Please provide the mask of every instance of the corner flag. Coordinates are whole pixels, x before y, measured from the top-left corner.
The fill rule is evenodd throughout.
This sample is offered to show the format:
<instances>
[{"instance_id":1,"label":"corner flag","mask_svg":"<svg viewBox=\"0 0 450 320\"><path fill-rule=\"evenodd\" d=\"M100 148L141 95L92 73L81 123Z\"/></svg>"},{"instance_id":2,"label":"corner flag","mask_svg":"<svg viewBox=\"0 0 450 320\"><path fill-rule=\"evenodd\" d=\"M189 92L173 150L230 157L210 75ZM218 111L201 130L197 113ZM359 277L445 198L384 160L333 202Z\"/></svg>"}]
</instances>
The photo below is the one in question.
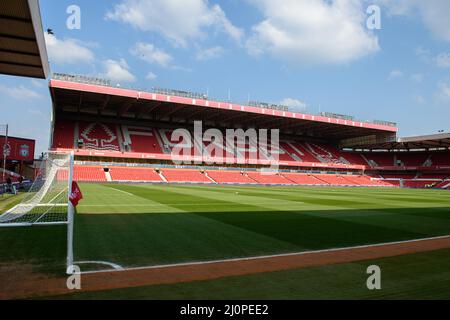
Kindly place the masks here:
<instances>
[{"instance_id":1,"label":"corner flag","mask_svg":"<svg viewBox=\"0 0 450 320\"><path fill-rule=\"evenodd\" d=\"M73 206L75 207L77 206L79 201L83 199L83 196L81 191L76 181L73 181L72 184L72 192L69 197L69 199Z\"/></svg>"}]
</instances>

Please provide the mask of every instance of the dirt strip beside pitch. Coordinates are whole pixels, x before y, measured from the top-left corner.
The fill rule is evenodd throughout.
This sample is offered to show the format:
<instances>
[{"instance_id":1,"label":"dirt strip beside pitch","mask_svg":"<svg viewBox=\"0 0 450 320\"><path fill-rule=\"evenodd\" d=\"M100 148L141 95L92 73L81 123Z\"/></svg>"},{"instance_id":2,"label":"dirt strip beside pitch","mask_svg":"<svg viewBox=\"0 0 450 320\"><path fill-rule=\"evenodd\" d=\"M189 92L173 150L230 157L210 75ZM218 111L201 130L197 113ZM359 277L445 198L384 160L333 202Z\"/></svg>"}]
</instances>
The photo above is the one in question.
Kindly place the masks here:
<instances>
[{"instance_id":1,"label":"dirt strip beside pitch","mask_svg":"<svg viewBox=\"0 0 450 320\"><path fill-rule=\"evenodd\" d=\"M380 245L301 253L297 254L224 261L161 267L142 268L119 271L112 271L82 274L82 291L99 291L135 287L217 279L225 277L245 275L327 265L362 261L437 250L450 248L450 236L431 239ZM0 289L0 299L6 299L53 296L71 293L66 286L66 278L49 278L32 276L25 279L8 284Z\"/></svg>"}]
</instances>

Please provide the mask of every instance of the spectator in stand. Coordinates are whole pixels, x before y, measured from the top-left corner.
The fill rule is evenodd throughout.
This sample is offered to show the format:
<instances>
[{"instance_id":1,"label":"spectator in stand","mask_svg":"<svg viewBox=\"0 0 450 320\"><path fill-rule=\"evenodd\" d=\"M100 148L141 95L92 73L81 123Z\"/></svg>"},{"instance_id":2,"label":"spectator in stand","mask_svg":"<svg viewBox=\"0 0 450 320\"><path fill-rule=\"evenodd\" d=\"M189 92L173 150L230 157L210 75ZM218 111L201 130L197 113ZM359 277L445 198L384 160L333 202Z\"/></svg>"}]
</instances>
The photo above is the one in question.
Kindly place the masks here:
<instances>
[{"instance_id":1,"label":"spectator in stand","mask_svg":"<svg viewBox=\"0 0 450 320\"><path fill-rule=\"evenodd\" d=\"M19 180L19 190L23 189L23 185L24 177L22 176L20 176L18 182Z\"/></svg>"},{"instance_id":2,"label":"spectator in stand","mask_svg":"<svg viewBox=\"0 0 450 320\"><path fill-rule=\"evenodd\" d=\"M10 177L8 176L6 183L7 182L6 192L11 192L12 194L12 181Z\"/></svg>"}]
</instances>

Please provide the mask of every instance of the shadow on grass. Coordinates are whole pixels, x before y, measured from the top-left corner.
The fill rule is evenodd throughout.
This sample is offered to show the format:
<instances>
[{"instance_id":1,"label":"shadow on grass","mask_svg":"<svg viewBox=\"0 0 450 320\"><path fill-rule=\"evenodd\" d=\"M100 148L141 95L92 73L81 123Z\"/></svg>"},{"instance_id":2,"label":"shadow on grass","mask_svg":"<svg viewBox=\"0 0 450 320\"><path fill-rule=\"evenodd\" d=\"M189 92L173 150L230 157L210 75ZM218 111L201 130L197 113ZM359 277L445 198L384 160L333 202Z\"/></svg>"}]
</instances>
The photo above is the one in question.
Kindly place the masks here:
<instances>
[{"instance_id":1,"label":"shadow on grass","mask_svg":"<svg viewBox=\"0 0 450 320\"><path fill-rule=\"evenodd\" d=\"M142 266L266 255L400 241L439 236L450 234L450 208L436 208L349 210L335 210L291 212L280 211L242 212L157 213L137 214L77 214L75 222L75 260L97 260L114 262L124 266ZM0 250L1 264L27 264L35 266L38 271L47 273L64 272L66 252L66 226L48 226L42 227L4 229L0 228Z\"/></svg>"}]
</instances>

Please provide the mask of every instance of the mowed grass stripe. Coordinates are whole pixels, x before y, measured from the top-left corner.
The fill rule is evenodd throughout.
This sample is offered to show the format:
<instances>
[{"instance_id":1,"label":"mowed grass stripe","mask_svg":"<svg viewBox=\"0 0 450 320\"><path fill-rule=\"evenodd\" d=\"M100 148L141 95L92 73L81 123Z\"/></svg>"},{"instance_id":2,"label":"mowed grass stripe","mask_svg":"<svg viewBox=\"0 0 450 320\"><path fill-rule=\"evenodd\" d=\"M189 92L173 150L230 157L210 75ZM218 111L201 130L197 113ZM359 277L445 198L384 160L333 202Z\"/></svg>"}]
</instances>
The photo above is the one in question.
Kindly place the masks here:
<instances>
[{"instance_id":1,"label":"mowed grass stripe","mask_svg":"<svg viewBox=\"0 0 450 320\"><path fill-rule=\"evenodd\" d=\"M78 212L81 214L117 214L121 213L126 214L141 213L164 212L183 212L185 211L171 206L167 206L157 201L152 200L152 197L142 196L142 191L140 187L134 186L85 184L80 186L82 190L84 197L78 208Z\"/></svg>"},{"instance_id":2,"label":"mowed grass stripe","mask_svg":"<svg viewBox=\"0 0 450 320\"><path fill-rule=\"evenodd\" d=\"M215 202L218 198L237 201L240 197L229 191L229 187L224 188L229 195L219 195L221 188L199 192L200 187L173 186L165 187L163 192L159 186L138 187L139 188L152 189L151 193L146 192L145 196L156 196L161 203L173 202L172 196L167 197L173 190L177 190L176 198L180 201L190 200L194 204L191 209L198 213L204 212L203 216L212 219L240 228L277 239L281 241L289 242L299 247L309 249L328 248L333 242L338 246L344 246L356 244L365 244L375 242L382 242L386 240L404 240L418 238L428 233L417 232L417 227L412 230L405 228L397 228L395 223L373 223L369 221L358 221L342 219L344 215L350 214L357 216L364 215L362 211L336 210L332 210L328 207L322 211L318 211L317 205L313 212L301 218L296 215L281 215L282 210L272 211L256 207L258 214L258 220L251 219L247 215L254 213L255 207L247 204L241 208L239 216L234 215L230 216L229 212L236 212L236 207L230 208L228 203L224 201L224 206L216 206L209 208L200 208L196 205L207 203L213 197ZM322 232L331 235L329 241L319 241L323 236ZM375 215L386 214L382 209L369 213ZM273 201L277 208L283 205L282 201ZM418 225L418 229L423 231L423 226ZM264 211L271 214L263 216ZM256 200L251 197L252 203ZM239 219L243 217L244 223Z\"/></svg>"},{"instance_id":3,"label":"mowed grass stripe","mask_svg":"<svg viewBox=\"0 0 450 320\"><path fill-rule=\"evenodd\" d=\"M288 252L304 250L304 248L273 238L200 216L187 212L179 213L175 212L167 213L161 213L149 210L147 214L121 214L99 215L80 215L77 220L76 237L79 243L76 249L77 255L77 260L98 260L111 261L128 267L144 265L150 265L180 262L201 261L270 254L274 252ZM166 201L174 202L174 197L179 201L188 201L195 205L200 199L181 197L165 189L148 190L141 186L115 186L141 197L155 199L163 206ZM99 232L99 228L108 230L107 233ZM155 210L154 205L147 208ZM179 210L178 206L174 205L175 209ZM230 205L223 202L223 206Z\"/></svg>"},{"instance_id":4,"label":"mowed grass stripe","mask_svg":"<svg viewBox=\"0 0 450 320\"><path fill-rule=\"evenodd\" d=\"M417 203L413 203L411 208L405 209L405 202L399 205L390 199L384 199L383 204L386 209L382 210L370 210L377 207L376 202L380 208L379 201L372 201L370 194L364 197L359 198L370 202L371 205L367 205L362 201L355 201L349 195L347 189L347 195L348 201L354 203L348 208L359 209L354 211L333 210L308 212L308 214L327 218L336 219L344 221L383 227L389 226L389 228L404 231L418 233L422 233L427 236L431 234L436 235L445 235L450 233L450 203L447 198L447 203L448 207L437 207L432 209L425 207L428 203L417 205ZM237 190L244 190L242 192L257 194L262 197L270 196L272 198L293 200L297 197L305 203L310 203L306 198L303 192L295 194L286 196L284 192L273 192L254 189L250 191L246 189L233 188L227 192L234 192ZM335 193L332 199L329 197L319 199L324 203L335 204ZM423 232L424 228L428 232ZM342 207L334 205L337 208Z\"/></svg>"},{"instance_id":5,"label":"mowed grass stripe","mask_svg":"<svg viewBox=\"0 0 450 320\"><path fill-rule=\"evenodd\" d=\"M443 206L447 206L450 204L449 197L422 197L412 196L408 198L401 196L395 196L379 195L373 194L365 189L364 193L359 192L357 188L351 189L352 194L349 198L349 189L341 189L340 191L320 192L316 190L310 190L302 188L282 189L258 188L260 189L241 187L226 187L220 192L225 192L230 194L238 192L244 195L259 195L263 197L267 197L277 199L284 199L292 201L299 201L308 204L330 206L346 208L360 208L363 203L365 208L380 208L381 206L388 207L401 208L414 203L416 207ZM203 190L205 187L196 187ZM207 190L214 190L213 187Z\"/></svg>"},{"instance_id":6,"label":"mowed grass stripe","mask_svg":"<svg viewBox=\"0 0 450 320\"><path fill-rule=\"evenodd\" d=\"M257 219L252 219L247 216L255 213L251 211L242 211L236 214L231 215L229 211L223 212L216 211L208 213L201 209L197 214L258 233L262 233L273 238L289 242L298 246L313 249L326 248L333 242L337 242L339 246L353 245L354 243L363 244L371 243L372 241L379 242L387 238L395 240L400 236L400 240L413 239L421 236L421 233L412 232L409 230L401 230L387 225L381 226L371 226L366 223L347 222L340 220L338 216L330 218L322 218L322 222L319 222L319 218L307 216L300 217L296 212L292 214L283 214L282 206L285 201L273 200L269 208L277 207L277 211L269 210L267 205L259 205L267 209L263 211L259 211ZM248 204L249 198L253 203L259 200L254 197L242 196L229 193L225 196L220 194L220 188L213 191L205 190L199 190L199 187L189 187L179 186L169 188L169 190L178 192L185 195L198 196L216 199L230 199L230 197L235 201L239 201L243 198ZM330 242L321 243L316 236L321 233L317 228L323 227L322 232L336 236L336 238L331 235ZM309 224L309 221L317 222L317 226ZM367 238L366 241L359 241L361 237ZM354 230L350 233L346 233L350 230Z\"/></svg>"},{"instance_id":7,"label":"mowed grass stripe","mask_svg":"<svg viewBox=\"0 0 450 320\"><path fill-rule=\"evenodd\" d=\"M75 252L78 260L105 260L128 266L137 266L211 260L351 246L413 239L436 236L450 233L448 208L444 206L447 193L424 191L426 201L403 201L407 198L421 194L419 190L344 188L262 187L224 187L220 186L200 187L193 186L108 185L81 184L84 197L78 208L79 213L75 219ZM13 243L14 254L0 248L0 255L4 261L42 265L64 265L65 247L65 233L40 232L40 228L32 228L24 234L14 229L9 232L0 231L0 243ZM29 243L45 244L42 251L21 241L26 238ZM427 203L434 195L439 201L439 208ZM49 244L57 241L63 243L54 252ZM372 208L375 197L379 198L377 208ZM397 200L402 199L401 208L396 207Z\"/></svg>"},{"instance_id":8,"label":"mowed grass stripe","mask_svg":"<svg viewBox=\"0 0 450 320\"><path fill-rule=\"evenodd\" d=\"M292 201L285 199L280 200L272 198L262 198L258 196L248 195L244 193L237 192L231 193L224 192L219 189L204 189L196 187L191 188L182 186L174 187L171 186L168 190L175 193L190 196L188 197L204 198L206 201L213 202L220 200L229 203L235 203L240 205L240 211L246 207L253 207L256 211L267 210L274 211L272 210L287 211L297 211L302 205L302 203L298 201Z\"/></svg>"}]
</instances>

